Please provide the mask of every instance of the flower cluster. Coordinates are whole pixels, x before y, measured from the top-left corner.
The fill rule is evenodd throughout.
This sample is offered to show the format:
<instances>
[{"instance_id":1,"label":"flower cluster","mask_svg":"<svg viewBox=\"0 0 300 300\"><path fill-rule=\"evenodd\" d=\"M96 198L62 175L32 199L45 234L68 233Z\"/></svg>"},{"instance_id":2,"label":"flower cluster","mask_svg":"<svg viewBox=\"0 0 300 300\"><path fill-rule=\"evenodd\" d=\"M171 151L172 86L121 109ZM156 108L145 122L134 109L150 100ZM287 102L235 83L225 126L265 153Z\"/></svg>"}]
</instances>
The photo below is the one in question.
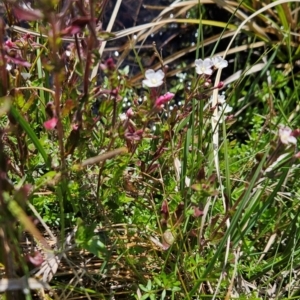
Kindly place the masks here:
<instances>
[{"instance_id":1,"label":"flower cluster","mask_svg":"<svg viewBox=\"0 0 300 300\"><path fill-rule=\"evenodd\" d=\"M159 109L163 108L165 104L172 100L175 95L169 92L163 95L159 95L157 88L163 84L165 76L165 73L161 70L156 71L152 69L148 69L145 73L145 78L142 82L143 86L151 89L151 94L150 98L152 98L154 103L154 107ZM203 74L208 76L212 75L214 69L220 69L224 68L228 66L228 62L220 56L216 56L212 58L198 59L195 62L196 70L197 74L201 75ZM224 95L220 95L218 100L218 104L222 107L219 110L219 118L223 114L231 112L232 108L226 104ZM216 88L220 88L219 86Z\"/></svg>"},{"instance_id":2,"label":"flower cluster","mask_svg":"<svg viewBox=\"0 0 300 300\"><path fill-rule=\"evenodd\" d=\"M172 100L175 95L173 93L169 92L165 94L160 96L156 95L155 90L155 89L163 84L163 80L165 76L165 73L161 70L155 71L151 69L148 69L145 73L146 80L143 80L143 86L151 88L155 92L151 94L153 95L155 100L154 107L159 108L159 109L163 108L165 104Z\"/></svg>"},{"instance_id":3,"label":"flower cluster","mask_svg":"<svg viewBox=\"0 0 300 300\"><path fill-rule=\"evenodd\" d=\"M227 60L225 60L220 56L216 56L211 59L209 58L205 58L204 60L200 59L195 60L196 73L200 75L202 75L202 74L210 76L213 72L213 68L218 69L222 69L228 66L228 64Z\"/></svg>"}]
</instances>

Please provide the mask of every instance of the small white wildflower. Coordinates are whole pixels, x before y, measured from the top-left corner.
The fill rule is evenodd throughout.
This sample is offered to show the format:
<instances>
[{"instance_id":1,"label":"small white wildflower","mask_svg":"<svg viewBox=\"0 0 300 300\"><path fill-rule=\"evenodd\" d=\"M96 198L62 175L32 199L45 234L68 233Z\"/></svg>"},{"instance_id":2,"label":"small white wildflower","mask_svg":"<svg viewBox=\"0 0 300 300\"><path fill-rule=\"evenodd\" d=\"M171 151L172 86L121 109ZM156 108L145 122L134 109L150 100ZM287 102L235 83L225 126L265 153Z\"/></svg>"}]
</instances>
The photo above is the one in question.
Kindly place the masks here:
<instances>
[{"instance_id":1,"label":"small white wildflower","mask_svg":"<svg viewBox=\"0 0 300 300\"><path fill-rule=\"evenodd\" d=\"M127 116L126 113L123 113L119 115L120 120L122 121L126 121L127 120Z\"/></svg>"},{"instance_id":2,"label":"small white wildflower","mask_svg":"<svg viewBox=\"0 0 300 300\"><path fill-rule=\"evenodd\" d=\"M220 56L216 56L212 58L212 60L214 67L218 69L222 69L228 66L228 61L224 59Z\"/></svg>"},{"instance_id":3,"label":"small white wildflower","mask_svg":"<svg viewBox=\"0 0 300 300\"><path fill-rule=\"evenodd\" d=\"M226 103L225 96L226 95L218 95L218 104L220 104L218 107L218 112L216 116L215 115L214 120L217 124L217 122L222 123L223 121L223 115L226 116L224 115L228 114L232 112L232 107ZM213 102L212 101L212 97L211 95L209 103Z\"/></svg>"},{"instance_id":4,"label":"small white wildflower","mask_svg":"<svg viewBox=\"0 0 300 300\"><path fill-rule=\"evenodd\" d=\"M143 86L146 86L150 88L157 87L158 87L163 84L163 80L165 75L163 71L161 70L155 71L151 69L148 69L145 73L145 80L143 80Z\"/></svg>"},{"instance_id":5,"label":"small white wildflower","mask_svg":"<svg viewBox=\"0 0 300 300\"><path fill-rule=\"evenodd\" d=\"M218 103L223 104L226 102L225 96L223 93L222 95L218 95Z\"/></svg>"},{"instance_id":6,"label":"small white wildflower","mask_svg":"<svg viewBox=\"0 0 300 300\"><path fill-rule=\"evenodd\" d=\"M11 64L7 64L6 67L7 72L8 71L12 70L12 65Z\"/></svg>"},{"instance_id":7,"label":"small white wildflower","mask_svg":"<svg viewBox=\"0 0 300 300\"><path fill-rule=\"evenodd\" d=\"M212 69L213 63L211 59L209 58L203 59L205 60L199 59L195 60L196 72L197 74L202 75L202 74L211 75L213 71Z\"/></svg>"},{"instance_id":8,"label":"small white wildflower","mask_svg":"<svg viewBox=\"0 0 300 300\"><path fill-rule=\"evenodd\" d=\"M232 112L233 108L227 104L223 104L222 107L223 112L224 114L228 114L228 113Z\"/></svg>"},{"instance_id":9,"label":"small white wildflower","mask_svg":"<svg viewBox=\"0 0 300 300\"><path fill-rule=\"evenodd\" d=\"M288 127L281 125L279 128L279 137L282 143L288 145L288 144L292 144L296 145L297 141L297 140L294 136L290 135L292 134L292 130Z\"/></svg>"},{"instance_id":10,"label":"small white wildflower","mask_svg":"<svg viewBox=\"0 0 300 300\"><path fill-rule=\"evenodd\" d=\"M216 116L213 118L216 124L217 123L222 123L223 121L223 114L225 118L225 115L231 112L232 112L233 108L226 103L224 99L224 102L222 103L221 104L218 108L217 116ZM220 96L219 94L218 96Z\"/></svg>"},{"instance_id":11,"label":"small white wildflower","mask_svg":"<svg viewBox=\"0 0 300 300\"><path fill-rule=\"evenodd\" d=\"M21 76L22 76L24 80L26 80L30 79L31 75L30 73L21 72Z\"/></svg>"},{"instance_id":12,"label":"small white wildflower","mask_svg":"<svg viewBox=\"0 0 300 300\"><path fill-rule=\"evenodd\" d=\"M222 95L218 94L218 100L217 101L218 103L224 105L222 104L226 103L225 95L223 93ZM213 97L214 96L211 96L209 102L210 103L212 103Z\"/></svg>"}]
</instances>

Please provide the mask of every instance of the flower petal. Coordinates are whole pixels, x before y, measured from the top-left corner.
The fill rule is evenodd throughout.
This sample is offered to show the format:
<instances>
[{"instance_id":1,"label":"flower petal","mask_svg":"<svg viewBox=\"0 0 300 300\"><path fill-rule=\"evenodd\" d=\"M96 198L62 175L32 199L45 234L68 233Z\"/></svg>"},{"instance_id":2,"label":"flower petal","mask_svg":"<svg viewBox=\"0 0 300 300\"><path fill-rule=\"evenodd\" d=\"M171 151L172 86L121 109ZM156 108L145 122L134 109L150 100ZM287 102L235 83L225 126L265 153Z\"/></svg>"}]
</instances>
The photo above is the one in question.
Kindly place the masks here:
<instances>
[{"instance_id":1,"label":"flower petal","mask_svg":"<svg viewBox=\"0 0 300 300\"><path fill-rule=\"evenodd\" d=\"M46 130L52 130L56 127L58 120L58 119L54 117L54 118L47 120L49 121L44 122L44 126Z\"/></svg>"}]
</instances>

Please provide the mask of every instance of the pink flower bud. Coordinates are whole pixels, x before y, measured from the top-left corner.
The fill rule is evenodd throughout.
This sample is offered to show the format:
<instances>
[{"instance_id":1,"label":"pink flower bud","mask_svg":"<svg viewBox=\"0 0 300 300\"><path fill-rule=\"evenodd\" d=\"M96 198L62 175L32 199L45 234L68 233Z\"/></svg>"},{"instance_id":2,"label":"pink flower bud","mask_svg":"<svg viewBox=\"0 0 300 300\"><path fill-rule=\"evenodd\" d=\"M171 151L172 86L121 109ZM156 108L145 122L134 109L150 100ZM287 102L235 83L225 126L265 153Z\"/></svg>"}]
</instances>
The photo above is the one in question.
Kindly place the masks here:
<instances>
[{"instance_id":1,"label":"pink flower bud","mask_svg":"<svg viewBox=\"0 0 300 300\"><path fill-rule=\"evenodd\" d=\"M296 129L292 131L291 136L297 137L300 136L300 129Z\"/></svg>"},{"instance_id":2,"label":"pink flower bud","mask_svg":"<svg viewBox=\"0 0 300 300\"><path fill-rule=\"evenodd\" d=\"M161 96L160 97L156 99L155 104L156 107L160 107L171 100L172 100L175 95L175 94L169 92L168 91L165 95Z\"/></svg>"},{"instance_id":3,"label":"pink flower bud","mask_svg":"<svg viewBox=\"0 0 300 300\"><path fill-rule=\"evenodd\" d=\"M300 152L299 152L295 154L294 157L296 158L300 158Z\"/></svg>"},{"instance_id":4,"label":"pink flower bud","mask_svg":"<svg viewBox=\"0 0 300 300\"><path fill-rule=\"evenodd\" d=\"M113 59L112 58L108 58L105 63L108 69L112 71L115 70L115 64Z\"/></svg>"},{"instance_id":5,"label":"pink flower bud","mask_svg":"<svg viewBox=\"0 0 300 300\"><path fill-rule=\"evenodd\" d=\"M142 139L143 135L143 130L139 129L141 130L136 130L136 132L133 128L129 127L128 128L124 135L127 140L136 141L140 141Z\"/></svg>"},{"instance_id":6,"label":"pink flower bud","mask_svg":"<svg viewBox=\"0 0 300 300\"><path fill-rule=\"evenodd\" d=\"M216 87L216 88L220 89L224 87L224 82L220 81Z\"/></svg>"},{"instance_id":7,"label":"pink flower bud","mask_svg":"<svg viewBox=\"0 0 300 300\"><path fill-rule=\"evenodd\" d=\"M5 44L8 48L13 48L17 47L15 43L10 40L12 39L10 39L6 41Z\"/></svg>"},{"instance_id":8,"label":"pink flower bud","mask_svg":"<svg viewBox=\"0 0 300 300\"><path fill-rule=\"evenodd\" d=\"M52 130L56 127L58 120L57 118L53 117L54 118L47 120L49 121L44 122L44 126L46 130Z\"/></svg>"},{"instance_id":9,"label":"pink flower bud","mask_svg":"<svg viewBox=\"0 0 300 300\"><path fill-rule=\"evenodd\" d=\"M126 116L129 118L133 116L134 114L133 110L131 109L133 108L129 108L126 112Z\"/></svg>"}]
</instances>

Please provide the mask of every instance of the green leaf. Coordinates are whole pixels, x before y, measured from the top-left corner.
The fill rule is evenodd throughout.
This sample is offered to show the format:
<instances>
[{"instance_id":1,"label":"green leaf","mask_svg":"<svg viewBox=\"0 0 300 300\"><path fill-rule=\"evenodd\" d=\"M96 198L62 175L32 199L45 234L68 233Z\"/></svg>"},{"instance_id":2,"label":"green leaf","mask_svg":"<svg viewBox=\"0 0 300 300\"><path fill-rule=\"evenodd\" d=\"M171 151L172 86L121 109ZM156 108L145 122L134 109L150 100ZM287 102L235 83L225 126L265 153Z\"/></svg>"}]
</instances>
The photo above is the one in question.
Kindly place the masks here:
<instances>
[{"instance_id":1,"label":"green leaf","mask_svg":"<svg viewBox=\"0 0 300 300\"><path fill-rule=\"evenodd\" d=\"M41 187L47 184L49 184L49 182L51 182L58 173L55 171L50 171L48 172L41 177L37 179L35 185L35 189L37 190Z\"/></svg>"},{"instance_id":2,"label":"green leaf","mask_svg":"<svg viewBox=\"0 0 300 300\"><path fill-rule=\"evenodd\" d=\"M152 283L150 279L149 279L147 283L147 287L148 291L150 291L152 286Z\"/></svg>"},{"instance_id":3,"label":"green leaf","mask_svg":"<svg viewBox=\"0 0 300 300\"><path fill-rule=\"evenodd\" d=\"M96 227L96 225L89 226L85 225L81 219L79 218L78 217L77 223L78 227L76 232L75 239L76 243L80 245L87 243L94 235L95 234L94 231Z\"/></svg>"},{"instance_id":4,"label":"green leaf","mask_svg":"<svg viewBox=\"0 0 300 300\"><path fill-rule=\"evenodd\" d=\"M14 118L19 124L29 137L43 158L46 165L46 166L50 168L51 166L50 158L49 158L41 144L35 133L27 121L25 120L14 106L12 106L10 112L11 114Z\"/></svg>"},{"instance_id":5,"label":"green leaf","mask_svg":"<svg viewBox=\"0 0 300 300\"><path fill-rule=\"evenodd\" d=\"M141 300L144 300L149 298L150 294L146 293L148 294L144 294L141 298Z\"/></svg>"},{"instance_id":6,"label":"green leaf","mask_svg":"<svg viewBox=\"0 0 300 300\"><path fill-rule=\"evenodd\" d=\"M86 250L87 250L95 255L100 258L107 254L107 250L106 245L102 242L101 237L100 235L95 235L86 243L84 245Z\"/></svg>"},{"instance_id":7,"label":"green leaf","mask_svg":"<svg viewBox=\"0 0 300 300\"><path fill-rule=\"evenodd\" d=\"M97 37L104 40L107 40L115 37L115 34L109 32L103 31L98 33L97 32Z\"/></svg>"},{"instance_id":8,"label":"green leaf","mask_svg":"<svg viewBox=\"0 0 300 300\"><path fill-rule=\"evenodd\" d=\"M140 284L139 283L139 288L145 292L148 292L148 288Z\"/></svg>"},{"instance_id":9,"label":"green leaf","mask_svg":"<svg viewBox=\"0 0 300 300\"><path fill-rule=\"evenodd\" d=\"M161 300L165 299L166 295L166 290L164 289L161 295Z\"/></svg>"},{"instance_id":10,"label":"green leaf","mask_svg":"<svg viewBox=\"0 0 300 300\"><path fill-rule=\"evenodd\" d=\"M86 226L81 219L78 219L77 224L78 222L78 228L76 232L75 239L76 243L88 251L100 258L104 258L102 257L107 254L107 250L106 246L104 242L106 239L100 231L97 235L95 232L96 225Z\"/></svg>"},{"instance_id":11,"label":"green leaf","mask_svg":"<svg viewBox=\"0 0 300 300\"><path fill-rule=\"evenodd\" d=\"M7 96L3 97L1 97L0 100L0 117L8 112L10 108L11 102L11 97Z\"/></svg>"}]
</instances>

